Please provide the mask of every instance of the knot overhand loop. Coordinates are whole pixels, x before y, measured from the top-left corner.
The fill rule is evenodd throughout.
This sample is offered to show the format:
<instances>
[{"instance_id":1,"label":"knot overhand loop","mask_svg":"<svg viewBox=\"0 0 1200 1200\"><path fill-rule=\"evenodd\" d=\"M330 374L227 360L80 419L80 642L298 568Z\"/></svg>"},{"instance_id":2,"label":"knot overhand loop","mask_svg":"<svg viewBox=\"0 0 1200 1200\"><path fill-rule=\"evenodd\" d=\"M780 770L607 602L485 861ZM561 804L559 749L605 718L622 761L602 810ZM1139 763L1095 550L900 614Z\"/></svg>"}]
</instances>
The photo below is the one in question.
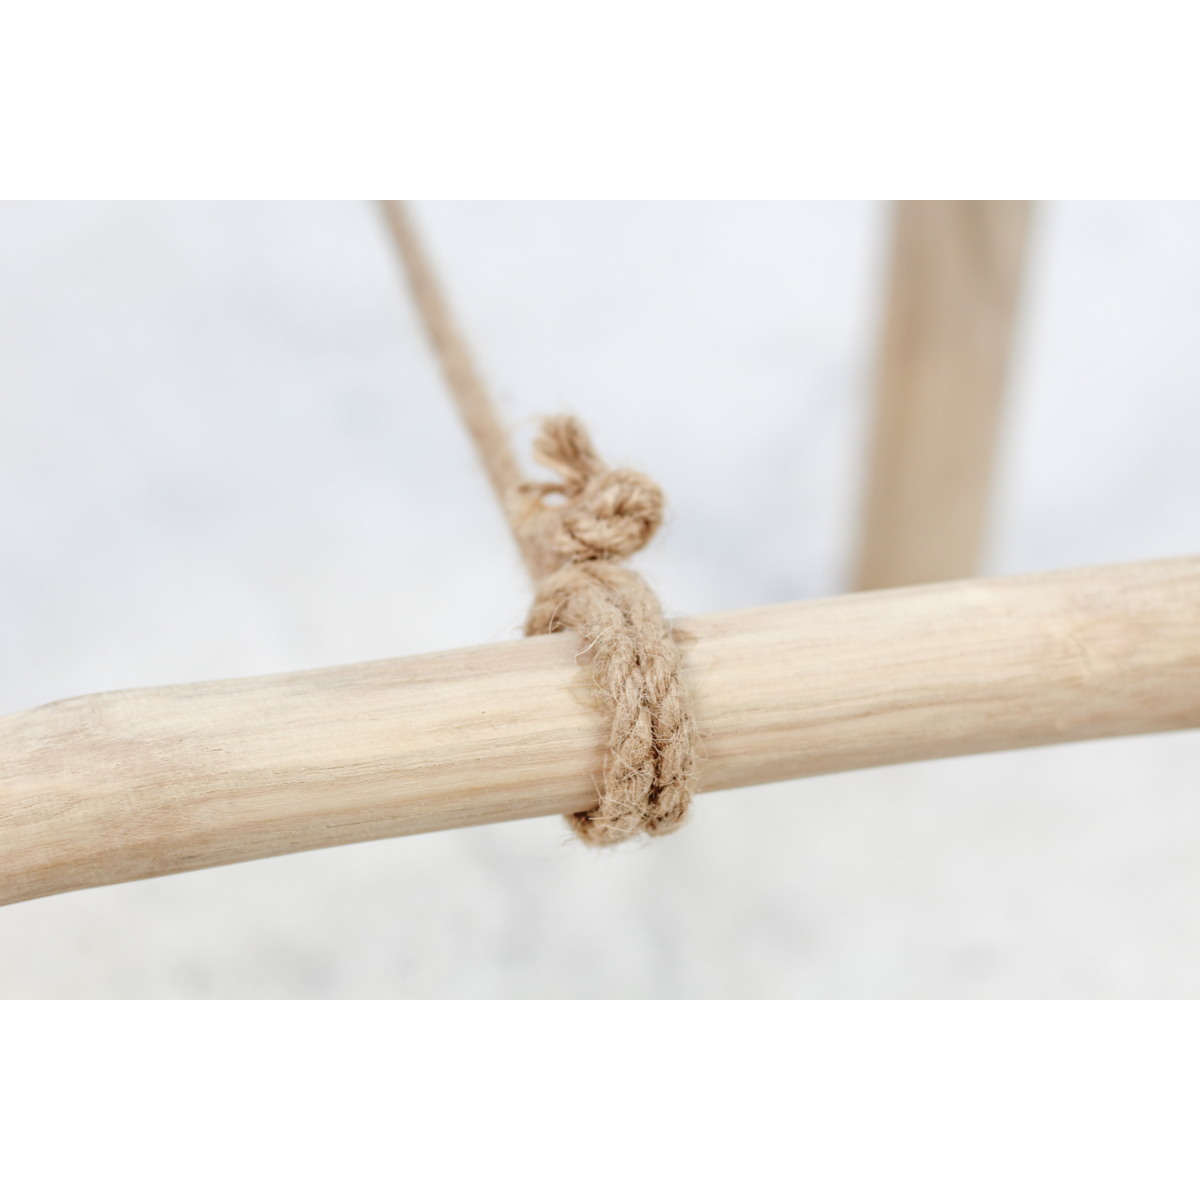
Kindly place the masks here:
<instances>
[{"instance_id":1,"label":"knot overhand loop","mask_svg":"<svg viewBox=\"0 0 1200 1200\"><path fill-rule=\"evenodd\" d=\"M664 497L658 485L637 471L608 468L596 452L583 425L572 417L547 418L533 448L538 461L559 473L560 482L521 484L520 526L540 583L525 628L530 636L571 628L580 633L589 651L597 696L612 721L601 801L596 808L567 818L577 835L591 844L614 844L642 833L655 837L672 831L684 821L694 786L697 740L682 676L682 659L655 595L641 577L617 563L646 545L663 521ZM552 494L563 497L559 505L545 503Z\"/></svg>"},{"instance_id":2,"label":"knot overhand loop","mask_svg":"<svg viewBox=\"0 0 1200 1200\"><path fill-rule=\"evenodd\" d=\"M611 719L603 793L596 808L567 818L580 838L594 844L613 844L643 832L653 836L669 832L683 821L694 786L697 740L683 681L681 655L655 596L644 580L618 563L644 546L662 523L664 500L658 485L635 471L607 468L580 422L567 416L547 419L534 445L535 458L560 476L554 483L525 483L505 430L458 329L403 205L390 201L384 208L409 276L412 292L447 381L538 589L525 629L529 636L567 628L577 631L590 658L597 699Z\"/></svg>"},{"instance_id":3,"label":"knot overhand loop","mask_svg":"<svg viewBox=\"0 0 1200 1200\"><path fill-rule=\"evenodd\" d=\"M548 417L532 448L537 461L559 473L560 481L522 484L519 491L529 502L521 521L537 550L539 572L544 576L567 564L599 560L620 561L646 546L663 521L664 493L653 480L638 472L623 468L609 469L598 455L584 426L572 416ZM563 499L559 505L546 504L546 497L556 495Z\"/></svg>"}]
</instances>

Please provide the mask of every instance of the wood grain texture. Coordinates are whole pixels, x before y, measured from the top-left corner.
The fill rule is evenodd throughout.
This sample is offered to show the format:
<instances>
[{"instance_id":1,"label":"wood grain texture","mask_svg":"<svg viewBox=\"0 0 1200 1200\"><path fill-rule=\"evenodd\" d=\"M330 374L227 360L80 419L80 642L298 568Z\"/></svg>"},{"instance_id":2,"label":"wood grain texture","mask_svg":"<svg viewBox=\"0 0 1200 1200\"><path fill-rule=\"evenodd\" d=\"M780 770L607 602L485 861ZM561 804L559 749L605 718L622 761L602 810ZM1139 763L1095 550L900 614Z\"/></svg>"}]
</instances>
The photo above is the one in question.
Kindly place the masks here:
<instances>
[{"instance_id":1,"label":"wood grain texture","mask_svg":"<svg viewBox=\"0 0 1200 1200\"><path fill-rule=\"evenodd\" d=\"M968 577L977 571L983 542L996 446L1031 208L1026 201L903 201L894 206L890 273L877 374L872 434L855 586L860 589L895 587Z\"/></svg>"},{"instance_id":2,"label":"wood grain texture","mask_svg":"<svg viewBox=\"0 0 1200 1200\"><path fill-rule=\"evenodd\" d=\"M595 801L606 729L572 633L281 676L133 690L66 700L0 719L0 902L363 840L583 809ZM677 623L704 747L703 788L713 790L914 760L1200 726L1200 557L877 592L692 618Z\"/></svg>"}]
</instances>

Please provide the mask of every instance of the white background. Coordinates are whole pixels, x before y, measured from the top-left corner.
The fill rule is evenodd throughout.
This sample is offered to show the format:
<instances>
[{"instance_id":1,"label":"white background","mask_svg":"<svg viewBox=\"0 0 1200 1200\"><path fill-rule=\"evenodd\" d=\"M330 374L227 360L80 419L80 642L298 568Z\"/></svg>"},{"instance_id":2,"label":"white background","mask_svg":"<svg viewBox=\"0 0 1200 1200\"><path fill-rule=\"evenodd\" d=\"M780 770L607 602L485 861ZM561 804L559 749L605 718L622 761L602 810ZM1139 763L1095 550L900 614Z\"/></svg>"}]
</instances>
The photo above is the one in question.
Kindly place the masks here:
<instances>
[{"instance_id":1,"label":"white background","mask_svg":"<svg viewBox=\"0 0 1200 1200\"><path fill-rule=\"evenodd\" d=\"M0 208L0 712L96 690L299 669L516 637L529 593L517 557L421 337L375 211L358 202L7 204ZM571 842L558 819L427 835L53 897L0 910L0 996L385 997L1147 997L1200 996L1200 734L1186 733L891 768L700 797L685 831L645 847L598 854ZM568 409L585 418L607 458L651 472L667 490L671 520L639 564L676 614L830 595L844 588L853 542L885 241L884 205L829 203L422 203L416 209L456 308L519 441L527 444L539 414ZM1004 438L987 572L1007 573L1200 551L1200 349L1200 204L1047 203L1038 214Z\"/></svg>"}]
</instances>

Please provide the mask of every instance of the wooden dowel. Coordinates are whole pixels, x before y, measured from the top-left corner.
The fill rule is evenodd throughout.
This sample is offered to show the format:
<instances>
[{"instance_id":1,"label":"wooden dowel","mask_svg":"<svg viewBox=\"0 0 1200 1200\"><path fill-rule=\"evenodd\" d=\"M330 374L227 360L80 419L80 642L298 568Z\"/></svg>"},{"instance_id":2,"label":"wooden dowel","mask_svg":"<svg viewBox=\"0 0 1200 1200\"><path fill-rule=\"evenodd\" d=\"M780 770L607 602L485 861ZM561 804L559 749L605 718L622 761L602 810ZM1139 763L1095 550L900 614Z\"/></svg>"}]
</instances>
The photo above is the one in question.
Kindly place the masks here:
<instances>
[{"instance_id":1,"label":"wooden dowel","mask_svg":"<svg viewBox=\"0 0 1200 1200\"><path fill-rule=\"evenodd\" d=\"M904 201L894 206L890 274L882 335L860 545L854 585L859 588L886 588L968 577L978 569L1031 207L1026 201Z\"/></svg>"},{"instance_id":2,"label":"wooden dowel","mask_svg":"<svg viewBox=\"0 0 1200 1200\"><path fill-rule=\"evenodd\" d=\"M269 677L134 690L69 699L0 719L0 902L369 839L585 809L595 801L606 729L573 633L429 655ZM703 788L713 790L906 761L1200 726L1200 557L870 593L692 618L679 623L694 708L704 741Z\"/></svg>"}]
</instances>

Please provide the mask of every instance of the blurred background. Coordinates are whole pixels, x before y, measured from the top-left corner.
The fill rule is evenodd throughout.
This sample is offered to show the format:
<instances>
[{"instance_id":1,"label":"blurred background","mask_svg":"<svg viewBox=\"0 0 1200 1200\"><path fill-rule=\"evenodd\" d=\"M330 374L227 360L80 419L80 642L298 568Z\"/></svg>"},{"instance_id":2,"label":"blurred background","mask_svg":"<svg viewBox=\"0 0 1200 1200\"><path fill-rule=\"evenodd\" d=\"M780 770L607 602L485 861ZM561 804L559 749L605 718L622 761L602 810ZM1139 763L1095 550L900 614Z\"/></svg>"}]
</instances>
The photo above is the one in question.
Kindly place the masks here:
<instances>
[{"instance_id":1,"label":"blurred background","mask_svg":"<svg viewBox=\"0 0 1200 1200\"><path fill-rule=\"evenodd\" d=\"M92 691L286 671L517 637L530 594L517 555L429 355L378 214L366 203L0 204L0 713ZM571 841L558 818L397 839L58 896L0 909L0 995L11 997L1003 997L1200 996L1200 733L1189 732L885 768L700 797L685 831L650 845L597 853ZM420 203L414 209L456 310L522 447L542 414L566 409L586 419L605 458L652 473L669 496L669 524L638 562L673 614L714 611L834 594L847 588L855 547L885 265L887 205L871 203L504 203ZM1060 202L1036 210L1005 413L984 573L1011 573L1200 552L1200 203Z\"/></svg>"}]
</instances>

